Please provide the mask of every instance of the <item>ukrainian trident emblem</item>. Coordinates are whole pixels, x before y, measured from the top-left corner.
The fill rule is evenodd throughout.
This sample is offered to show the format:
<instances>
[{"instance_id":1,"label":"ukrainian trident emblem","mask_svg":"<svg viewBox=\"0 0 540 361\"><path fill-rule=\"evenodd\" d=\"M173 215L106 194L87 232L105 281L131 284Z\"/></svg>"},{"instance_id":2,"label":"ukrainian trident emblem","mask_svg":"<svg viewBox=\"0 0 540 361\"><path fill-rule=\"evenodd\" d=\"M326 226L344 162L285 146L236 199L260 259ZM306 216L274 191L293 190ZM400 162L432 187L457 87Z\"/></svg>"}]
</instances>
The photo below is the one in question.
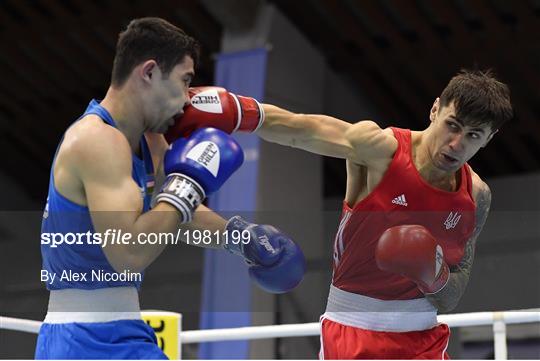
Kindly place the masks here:
<instances>
[{"instance_id":1,"label":"ukrainian trident emblem","mask_svg":"<svg viewBox=\"0 0 540 361\"><path fill-rule=\"evenodd\" d=\"M447 218L444 223L446 230L452 229L456 227L461 218L461 215L457 212L450 212Z\"/></svg>"}]
</instances>

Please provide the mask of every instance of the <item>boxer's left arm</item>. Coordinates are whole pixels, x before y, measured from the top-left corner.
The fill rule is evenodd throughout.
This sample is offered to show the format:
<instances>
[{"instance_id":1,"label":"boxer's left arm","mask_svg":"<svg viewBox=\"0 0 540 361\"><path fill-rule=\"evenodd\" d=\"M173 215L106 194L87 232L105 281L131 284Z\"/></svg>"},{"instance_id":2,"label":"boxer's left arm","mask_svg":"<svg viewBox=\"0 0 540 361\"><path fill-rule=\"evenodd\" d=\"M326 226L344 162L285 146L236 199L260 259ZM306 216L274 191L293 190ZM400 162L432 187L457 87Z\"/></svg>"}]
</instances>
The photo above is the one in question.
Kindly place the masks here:
<instances>
[{"instance_id":1,"label":"boxer's left arm","mask_svg":"<svg viewBox=\"0 0 540 361\"><path fill-rule=\"evenodd\" d=\"M298 285L302 279L305 272L305 259L301 250L291 239L272 226L251 224L236 216L227 221L215 212L201 204L195 211L191 222L182 224L183 243L207 248L226 249L230 252L243 257L248 263L250 277L265 291L273 293L282 293L290 291ZM163 136L155 135L146 135L150 149L157 155L162 155L154 158L156 185L161 183L164 178L163 163L162 159L168 146ZM249 232L249 244L235 243L234 232ZM195 231L206 232L208 242L198 242L193 236ZM245 241L243 235L240 240Z\"/></svg>"},{"instance_id":2,"label":"boxer's left arm","mask_svg":"<svg viewBox=\"0 0 540 361\"><path fill-rule=\"evenodd\" d=\"M448 312L452 310L456 307L464 292L468 283L471 273L477 239L482 230L488 215L491 202L491 192L488 186L476 176L477 182L472 182L478 184L475 197L476 207L475 218L476 222L473 234L466 244L463 257L460 263L456 266L450 268L450 276L447 285L435 294L426 294L426 298L442 313Z\"/></svg>"},{"instance_id":3,"label":"boxer's left arm","mask_svg":"<svg viewBox=\"0 0 540 361\"><path fill-rule=\"evenodd\" d=\"M353 163L375 169L386 169L398 146L397 141L389 128L383 129L373 120L362 120L353 124L327 115L294 113L270 104L263 104L262 107L265 113L265 120L257 131L257 135L267 141L304 150L321 155L345 159Z\"/></svg>"},{"instance_id":4,"label":"boxer's left arm","mask_svg":"<svg viewBox=\"0 0 540 361\"><path fill-rule=\"evenodd\" d=\"M228 221L209 208L201 204L195 211L191 222L182 224L181 233L184 237L180 240L189 245L193 245L206 248L222 249L225 245L225 241L228 240L226 228ZM155 170L155 189L160 189L165 179L165 175L163 167L163 158L168 146L168 144L163 135L155 133L144 133L152 155ZM211 240L205 243L196 241L195 235L194 231L202 232L207 231L206 234L210 236L204 240Z\"/></svg>"},{"instance_id":5,"label":"boxer's left arm","mask_svg":"<svg viewBox=\"0 0 540 361\"><path fill-rule=\"evenodd\" d=\"M190 135L196 128L213 127L229 133L237 131L257 132L260 137L268 141L280 144L299 148L323 155L354 160L356 153L353 145L347 136L347 131L351 129L351 124L329 116L314 114L296 114L269 104L261 104L254 98L235 95L220 87L199 87L190 89L191 103L184 108L184 112L168 130L164 137L170 142L179 137Z\"/></svg>"},{"instance_id":6,"label":"boxer's left arm","mask_svg":"<svg viewBox=\"0 0 540 361\"><path fill-rule=\"evenodd\" d=\"M348 139L347 134L352 129L352 124L330 116L319 114L304 114L294 113L270 104L263 104L263 108L265 112L265 121L257 132L258 136L267 141L283 145L302 149L314 153L322 155L346 159L354 159L356 154L353 143Z\"/></svg>"},{"instance_id":7,"label":"boxer's left arm","mask_svg":"<svg viewBox=\"0 0 540 361\"><path fill-rule=\"evenodd\" d=\"M237 131L256 132L258 136L267 141L297 148L321 155L345 159L361 165L376 167L386 167L397 147L397 141L390 130L380 128L374 121L366 120L352 124L333 117L320 114L297 114L270 104L261 104L254 98L239 96L218 87L200 87L190 89L191 104L186 106L183 114L167 132L165 136L169 142L181 136L186 136L196 129L211 127L230 133Z\"/></svg>"}]
</instances>

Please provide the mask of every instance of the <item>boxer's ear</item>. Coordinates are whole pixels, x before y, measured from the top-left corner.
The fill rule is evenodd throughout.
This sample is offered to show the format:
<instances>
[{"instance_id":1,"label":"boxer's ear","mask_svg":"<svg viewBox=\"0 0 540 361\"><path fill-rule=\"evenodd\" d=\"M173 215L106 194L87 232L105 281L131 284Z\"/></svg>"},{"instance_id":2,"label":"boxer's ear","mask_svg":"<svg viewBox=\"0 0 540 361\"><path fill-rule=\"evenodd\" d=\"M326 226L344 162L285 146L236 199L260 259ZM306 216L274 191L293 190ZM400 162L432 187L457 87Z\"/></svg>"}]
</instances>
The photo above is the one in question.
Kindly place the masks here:
<instances>
[{"instance_id":1,"label":"boxer's ear","mask_svg":"<svg viewBox=\"0 0 540 361\"><path fill-rule=\"evenodd\" d=\"M430 111L430 115L429 117L431 122L433 122L434 121L439 110L440 104L440 99L437 97L434 102Z\"/></svg>"},{"instance_id":2,"label":"boxer's ear","mask_svg":"<svg viewBox=\"0 0 540 361\"><path fill-rule=\"evenodd\" d=\"M498 131L500 130L497 129L493 131L492 131L485 142L482 146L482 148L486 147L487 145Z\"/></svg>"},{"instance_id":3,"label":"boxer's ear","mask_svg":"<svg viewBox=\"0 0 540 361\"><path fill-rule=\"evenodd\" d=\"M155 78L156 73L159 72L159 68L155 60L147 60L140 66L139 73L140 77L143 81L148 83L151 82L153 77Z\"/></svg>"}]
</instances>

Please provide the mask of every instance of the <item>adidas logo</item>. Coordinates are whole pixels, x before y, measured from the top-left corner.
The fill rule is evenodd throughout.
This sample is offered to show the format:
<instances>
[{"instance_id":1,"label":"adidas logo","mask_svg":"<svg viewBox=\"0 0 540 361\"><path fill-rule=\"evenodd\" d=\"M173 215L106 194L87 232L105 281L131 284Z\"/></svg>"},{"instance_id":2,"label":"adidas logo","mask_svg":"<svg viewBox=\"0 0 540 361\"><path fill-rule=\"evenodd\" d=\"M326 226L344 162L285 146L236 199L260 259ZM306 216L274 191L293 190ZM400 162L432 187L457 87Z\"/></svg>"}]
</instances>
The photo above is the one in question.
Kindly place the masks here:
<instances>
[{"instance_id":1,"label":"adidas logo","mask_svg":"<svg viewBox=\"0 0 540 361\"><path fill-rule=\"evenodd\" d=\"M406 199L404 194L401 194L401 195L397 197L392 200L392 203L395 204L403 206L408 206Z\"/></svg>"}]
</instances>

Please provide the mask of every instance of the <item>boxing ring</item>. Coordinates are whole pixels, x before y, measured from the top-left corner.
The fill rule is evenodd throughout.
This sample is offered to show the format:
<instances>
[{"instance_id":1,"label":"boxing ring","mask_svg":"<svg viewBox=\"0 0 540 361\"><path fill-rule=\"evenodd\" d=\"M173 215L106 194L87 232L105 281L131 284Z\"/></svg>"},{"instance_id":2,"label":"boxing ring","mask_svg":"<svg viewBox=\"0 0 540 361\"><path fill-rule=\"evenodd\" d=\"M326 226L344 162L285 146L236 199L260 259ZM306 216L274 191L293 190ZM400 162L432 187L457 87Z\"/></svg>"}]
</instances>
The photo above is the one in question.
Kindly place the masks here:
<instances>
[{"instance_id":1,"label":"boxing ring","mask_svg":"<svg viewBox=\"0 0 540 361\"><path fill-rule=\"evenodd\" d=\"M318 322L311 323L274 325L221 329L180 331L178 337L178 346L179 350L183 344L224 341L293 337L320 336L320 326ZM534 323L540 323L540 310L534 310L522 310L491 312L481 312L445 315L438 316L438 321L447 324L452 328L475 326L488 326L492 324L495 360L507 360L507 347L506 326L511 324ZM10 330L37 334L41 325L40 321L22 319L0 316L0 329ZM143 311L143 320L145 315L157 315L161 311ZM163 314L170 315L174 313L163 311Z\"/></svg>"}]
</instances>

